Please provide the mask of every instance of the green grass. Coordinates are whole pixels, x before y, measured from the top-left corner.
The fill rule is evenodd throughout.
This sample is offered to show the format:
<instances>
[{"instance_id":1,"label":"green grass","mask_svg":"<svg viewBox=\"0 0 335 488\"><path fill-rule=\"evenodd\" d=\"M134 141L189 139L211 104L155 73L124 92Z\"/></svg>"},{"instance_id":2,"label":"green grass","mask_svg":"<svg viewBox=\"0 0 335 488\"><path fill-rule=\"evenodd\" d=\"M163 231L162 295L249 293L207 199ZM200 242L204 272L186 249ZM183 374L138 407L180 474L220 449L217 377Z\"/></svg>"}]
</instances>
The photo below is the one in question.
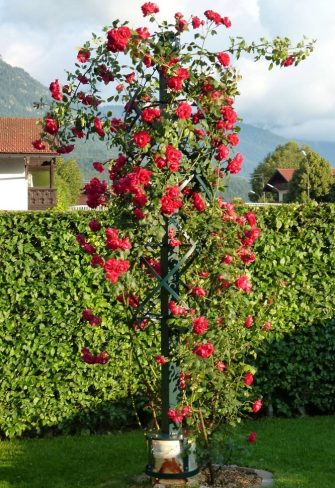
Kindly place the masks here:
<instances>
[{"instance_id":1,"label":"green grass","mask_svg":"<svg viewBox=\"0 0 335 488\"><path fill-rule=\"evenodd\" d=\"M257 431L257 440L252 447L251 455L248 459L247 465L271 471L275 480L275 488L335 488L335 416L331 417L309 417L298 419L266 419L255 422L248 422L243 427L243 432Z\"/></svg>"},{"instance_id":2,"label":"green grass","mask_svg":"<svg viewBox=\"0 0 335 488\"><path fill-rule=\"evenodd\" d=\"M123 488L135 486L133 478L142 472L146 462L146 445L142 432L129 432L99 436L65 437L5 442L0 442L0 488ZM335 488L335 417L315 417L292 420L280 419L267 419L243 424L242 431L244 435L255 430L258 436L256 443L252 445L251 453L244 463L250 466L266 469L274 473L275 481L275 488Z\"/></svg>"}]
</instances>

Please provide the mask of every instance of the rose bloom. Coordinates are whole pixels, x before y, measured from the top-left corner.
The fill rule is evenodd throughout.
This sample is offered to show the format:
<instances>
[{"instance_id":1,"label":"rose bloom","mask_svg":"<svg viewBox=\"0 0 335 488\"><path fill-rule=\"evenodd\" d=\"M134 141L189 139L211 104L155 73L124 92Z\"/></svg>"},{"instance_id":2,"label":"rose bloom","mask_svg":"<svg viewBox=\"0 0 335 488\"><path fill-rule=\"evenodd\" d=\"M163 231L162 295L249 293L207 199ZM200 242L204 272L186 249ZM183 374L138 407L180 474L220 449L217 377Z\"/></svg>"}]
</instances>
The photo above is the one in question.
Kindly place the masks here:
<instances>
[{"instance_id":1,"label":"rose bloom","mask_svg":"<svg viewBox=\"0 0 335 488\"><path fill-rule=\"evenodd\" d=\"M247 441L250 443L254 443L256 440L257 435L256 432L251 432L247 438Z\"/></svg>"},{"instance_id":2,"label":"rose bloom","mask_svg":"<svg viewBox=\"0 0 335 488\"><path fill-rule=\"evenodd\" d=\"M284 60L281 62L281 66L286 67L287 67L291 66L294 62L295 60L293 56L290 56L288 57Z\"/></svg>"},{"instance_id":3,"label":"rose bloom","mask_svg":"<svg viewBox=\"0 0 335 488\"><path fill-rule=\"evenodd\" d=\"M252 409L254 413L258 413L261 409L263 405L261 400L257 400L253 403L252 408Z\"/></svg>"},{"instance_id":4,"label":"rose bloom","mask_svg":"<svg viewBox=\"0 0 335 488\"><path fill-rule=\"evenodd\" d=\"M134 134L133 138L135 145L141 148L143 148L150 143L151 139L150 135L145 131L139 131Z\"/></svg>"},{"instance_id":5,"label":"rose bloom","mask_svg":"<svg viewBox=\"0 0 335 488\"><path fill-rule=\"evenodd\" d=\"M104 258L96 254L92 256L91 261L91 265L94 267L99 267L97 266L104 267L105 262Z\"/></svg>"},{"instance_id":6,"label":"rose bloom","mask_svg":"<svg viewBox=\"0 0 335 488\"><path fill-rule=\"evenodd\" d=\"M197 296L206 296L207 293L206 290L200 287L195 287L192 289L192 293Z\"/></svg>"},{"instance_id":7,"label":"rose bloom","mask_svg":"<svg viewBox=\"0 0 335 488\"><path fill-rule=\"evenodd\" d=\"M215 366L217 370L218 369L221 372L225 371L226 367L226 364L225 363L221 361L222 362L217 362Z\"/></svg>"},{"instance_id":8,"label":"rose bloom","mask_svg":"<svg viewBox=\"0 0 335 488\"><path fill-rule=\"evenodd\" d=\"M154 359L158 364L163 365L167 363L168 362L166 358L162 355L157 355L153 357L155 358Z\"/></svg>"},{"instance_id":9,"label":"rose bloom","mask_svg":"<svg viewBox=\"0 0 335 488\"><path fill-rule=\"evenodd\" d=\"M58 79L57 79L53 82L51 82L49 88L52 98L59 101L63 99L63 96L61 92L61 88L59 84Z\"/></svg>"},{"instance_id":10,"label":"rose bloom","mask_svg":"<svg viewBox=\"0 0 335 488\"><path fill-rule=\"evenodd\" d=\"M232 263L233 259L234 259L233 256L229 255L226 255L222 260L222 261L224 264L228 264L228 265Z\"/></svg>"},{"instance_id":11,"label":"rose bloom","mask_svg":"<svg viewBox=\"0 0 335 488\"><path fill-rule=\"evenodd\" d=\"M190 118L190 117L192 113L192 107L186 102L181 102L178 106L176 112L178 118L181 119L185 119Z\"/></svg>"},{"instance_id":12,"label":"rose bloom","mask_svg":"<svg viewBox=\"0 0 335 488\"><path fill-rule=\"evenodd\" d=\"M150 33L146 26L141 28L137 28L136 31L138 35L141 39L148 39L150 37Z\"/></svg>"},{"instance_id":13,"label":"rose bloom","mask_svg":"<svg viewBox=\"0 0 335 488\"><path fill-rule=\"evenodd\" d=\"M272 323L270 321L266 321L262 326L262 330L265 331L270 331L272 328Z\"/></svg>"},{"instance_id":14,"label":"rose bloom","mask_svg":"<svg viewBox=\"0 0 335 488\"><path fill-rule=\"evenodd\" d=\"M59 127L56 120L50 117L47 117L45 120L45 126L44 128L45 132L49 133L49 134L53 135L57 133L59 129Z\"/></svg>"},{"instance_id":15,"label":"rose bloom","mask_svg":"<svg viewBox=\"0 0 335 488\"><path fill-rule=\"evenodd\" d=\"M250 372L246 372L248 373L245 373L243 380L245 385L247 386L251 386L253 384L254 378L253 374Z\"/></svg>"},{"instance_id":16,"label":"rose bloom","mask_svg":"<svg viewBox=\"0 0 335 488\"><path fill-rule=\"evenodd\" d=\"M145 2L141 7L142 13L143 11L143 16L145 17L159 12L159 8L155 3L149 2Z\"/></svg>"},{"instance_id":17,"label":"rose bloom","mask_svg":"<svg viewBox=\"0 0 335 488\"><path fill-rule=\"evenodd\" d=\"M179 77L175 76L170 78L169 78L167 82L168 87L172 90L178 91L182 90L183 86L183 79Z\"/></svg>"},{"instance_id":18,"label":"rose bloom","mask_svg":"<svg viewBox=\"0 0 335 488\"><path fill-rule=\"evenodd\" d=\"M121 27L112 29L107 32L107 39L108 37L107 48L108 50L115 53L117 52L121 52L125 51L131 36L131 30L126 26Z\"/></svg>"},{"instance_id":19,"label":"rose bloom","mask_svg":"<svg viewBox=\"0 0 335 488\"><path fill-rule=\"evenodd\" d=\"M224 67L228 67L230 63L230 57L228 53L224 52L219 52L217 55L218 60L222 66L223 65Z\"/></svg>"},{"instance_id":20,"label":"rose bloom","mask_svg":"<svg viewBox=\"0 0 335 488\"><path fill-rule=\"evenodd\" d=\"M246 328L248 328L252 327L253 323L254 320L252 315L248 315L245 320L244 324Z\"/></svg>"},{"instance_id":21,"label":"rose bloom","mask_svg":"<svg viewBox=\"0 0 335 488\"><path fill-rule=\"evenodd\" d=\"M198 335L203 335L208 329L208 322L204 316L201 316L201 317L193 319L193 332Z\"/></svg>"},{"instance_id":22,"label":"rose bloom","mask_svg":"<svg viewBox=\"0 0 335 488\"><path fill-rule=\"evenodd\" d=\"M32 141L32 145L35 149L39 150L43 150L46 149L46 145L43 143L41 139L36 140Z\"/></svg>"},{"instance_id":23,"label":"rose bloom","mask_svg":"<svg viewBox=\"0 0 335 488\"><path fill-rule=\"evenodd\" d=\"M96 232L100 230L101 228L101 223L98 221L94 219L90 221L88 225L90 229L94 232Z\"/></svg>"},{"instance_id":24,"label":"rose bloom","mask_svg":"<svg viewBox=\"0 0 335 488\"><path fill-rule=\"evenodd\" d=\"M87 49L81 48L83 49L80 49L77 55L77 60L81 63L85 63L90 59L90 55L91 55L90 51Z\"/></svg>"},{"instance_id":25,"label":"rose bloom","mask_svg":"<svg viewBox=\"0 0 335 488\"><path fill-rule=\"evenodd\" d=\"M223 25L225 25L226 28L232 27L230 26L232 25L230 20L229 18L225 16L226 17L223 17L222 21L221 21Z\"/></svg>"},{"instance_id":26,"label":"rose bloom","mask_svg":"<svg viewBox=\"0 0 335 488\"><path fill-rule=\"evenodd\" d=\"M235 284L238 288L247 293L251 292L252 288L252 284L251 284L247 275L241 275L240 277L235 280Z\"/></svg>"},{"instance_id":27,"label":"rose bloom","mask_svg":"<svg viewBox=\"0 0 335 488\"><path fill-rule=\"evenodd\" d=\"M243 161L243 156L239 153L237 153L235 157L230 161L229 162L226 169L232 174L236 174L240 171Z\"/></svg>"},{"instance_id":28,"label":"rose bloom","mask_svg":"<svg viewBox=\"0 0 335 488\"><path fill-rule=\"evenodd\" d=\"M195 16L193 16L192 19L192 25L194 29L199 28L201 24L201 21L199 17Z\"/></svg>"},{"instance_id":29,"label":"rose bloom","mask_svg":"<svg viewBox=\"0 0 335 488\"><path fill-rule=\"evenodd\" d=\"M206 208L206 204L199 193L195 192L192 195L192 202L195 209L199 212L203 212Z\"/></svg>"},{"instance_id":30,"label":"rose bloom","mask_svg":"<svg viewBox=\"0 0 335 488\"><path fill-rule=\"evenodd\" d=\"M239 141L239 137L234 133L230 133L232 134L229 134L227 138L230 145L234 146L238 145Z\"/></svg>"},{"instance_id":31,"label":"rose bloom","mask_svg":"<svg viewBox=\"0 0 335 488\"><path fill-rule=\"evenodd\" d=\"M197 346L193 349L193 353L202 358L206 359L212 355L214 354L215 350L213 345L209 342Z\"/></svg>"},{"instance_id":32,"label":"rose bloom","mask_svg":"<svg viewBox=\"0 0 335 488\"><path fill-rule=\"evenodd\" d=\"M222 21L223 20L220 14L211 10L206 10L204 13L204 14L207 18L208 19L212 21L217 25L219 25Z\"/></svg>"},{"instance_id":33,"label":"rose bloom","mask_svg":"<svg viewBox=\"0 0 335 488\"><path fill-rule=\"evenodd\" d=\"M100 173L104 172L105 169L103 164L97 161L92 163L93 168Z\"/></svg>"},{"instance_id":34,"label":"rose bloom","mask_svg":"<svg viewBox=\"0 0 335 488\"><path fill-rule=\"evenodd\" d=\"M151 123L154 119L159 119L161 115L161 111L158 107L154 108L151 107L143 109L141 116L141 117L143 121Z\"/></svg>"}]
</instances>

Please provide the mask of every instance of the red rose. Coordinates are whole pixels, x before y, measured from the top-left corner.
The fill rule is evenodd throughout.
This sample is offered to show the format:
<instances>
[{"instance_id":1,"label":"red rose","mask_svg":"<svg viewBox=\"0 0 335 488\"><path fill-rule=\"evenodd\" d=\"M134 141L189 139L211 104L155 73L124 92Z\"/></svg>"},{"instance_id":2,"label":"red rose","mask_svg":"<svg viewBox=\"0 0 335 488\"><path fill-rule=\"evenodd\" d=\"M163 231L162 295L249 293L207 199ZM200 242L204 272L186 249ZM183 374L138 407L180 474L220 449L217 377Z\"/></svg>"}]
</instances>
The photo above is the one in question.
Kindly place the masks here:
<instances>
[{"instance_id":1,"label":"red rose","mask_svg":"<svg viewBox=\"0 0 335 488\"><path fill-rule=\"evenodd\" d=\"M206 204L199 193L195 192L192 195L192 202L195 209L199 212L201 212L205 210L206 208Z\"/></svg>"},{"instance_id":2,"label":"red rose","mask_svg":"<svg viewBox=\"0 0 335 488\"><path fill-rule=\"evenodd\" d=\"M155 357L154 355L154 359L158 364L163 365L167 363L168 362L166 358L164 356L160 355L156 355Z\"/></svg>"},{"instance_id":3,"label":"red rose","mask_svg":"<svg viewBox=\"0 0 335 488\"><path fill-rule=\"evenodd\" d=\"M133 138L135 145L141 148L143 148L150 143L151 139L150 135L146 132L144 131L140 131L136 133L135 133L133 137Z\"/></svg>"},{"instance_id":4,"label":"red rose","mask_svg":"<svg viewBox=\"0 0 335 488\"><path fill-rule=\"evenodd\" d=\"M261 409L263 405L261 400L257 400L253 403L252 408L252 409L254 413L258 413Z\"/></svg>"},{"instance_id":5,"label":"red rose","mask_svg":"<svg viewBox=\"0 0 335 488\"><path fill-rule=\"evenodd\" d=\"M272 323L270 321L266 321L262 326L262 330L265 331L270 331L272 328Z\"/></svg>"},{"instance_id":6,"label":"red rose","mask_svg":"<svg viewBox=\"0 0 335 488\"><path fill-rule=\"evenodd\" d=\"M196 16L192 16L192 25L194 29L199 28L201 24L201 20Z\"/></svg>"},{"instance_id":7,"label":"red rose","mask_svg":"<svg viewBox=\"0 0 335 488\"><path fill-rule=\"evenodd\" d=\"M61 88L59 84L58 79L55 80L55 81L50 84L49 88L52 98L59 101L63 99L63 96L61 92Z\"/></svg>"},{"instance_id":8,"label":"red rose","mask_svg":"<svg viewBox=\"0 0 335 488\"><path fill-rule=\"evenodd\" d=\"M218 60L222 66L223 65L224 67L228 67L230 63L230 57L228 53L224 52L219 52L217 55Z\"/></svg>"},{"instance_id":9,"label":"red rose","mask_svg":"<svg viewBox=\"0 0 335 488\"><path fill-rule=\"evenodd\" d=\"M95 255L92 256L91 260L91 264L94 268L95 267L101 266L99 267L104 267L105 261L101 256L95 254Z\"/></svg>"},{"instance_id":10,"label":"red rose","mask_svg":"<svg viewBox=\"0 0 335 488\"><path fill-rule=\"evenodd\" d=\"M156 108L149 107L142 110L141 117L143 121L151 123L154 119L159 119L161 115L161 112L159 108L158 107Z\"/></svg>"},{"instance_id":11,"label":"red rose","mask_svg":"<svg viewBox=\"0 0 335 488\"><path fill-rule=\"evenodd\" d=\"M93 168L100 173L104 172L105 169L103 164L97 161L92 163Z\"/></svg>"},{"instance_id":12,"label":"red rose","mask_svg":"<svg viewBox=\"0 0 335 488\"><path fill-rule=\"evenodd\" d=\"M204 13L204 14L208 19L212 21L217 25L219 25L222 21L223 20L220 14L211 10L206 10Z\"/></svg>"},{"instance_id":13,"label":"red rose","mask_svg":"<svg viewBox=\"0 0 335 488\"><path fill-rule=\"evenodd\" d=\"M152 66L153 62L153 61L150 55L146 54L145 54L143 58L143 64L148 68Z\"/></svg>"},{"instance_id":14,"label":"red rose","mask_svg":"<svg viewBox=\"0 0 335 488\"><path fill-rule=\"evenodd\" d=\"M254 378L253 374L250 372L246 372L248 373L245 373L243 380L245 385L247 386L251 386L253 384Z\"/></svg>"},{"instance_id":15,"label":"red rose","mask_svg":"<svg viewBox=\"0 0 335 488\"><path fill-rule=\"evenodd\" d=\"M150 37L150 33L146 27L142 27L144 28L137 28L136 31L138 35L141 39L148 39Z\"/></svg>"},{"instance_id":16,"label":"red rose","mask_svg":"<svg viewBox=\"0 0 335 488\"><path fill-rule=\"evenodd\" d=\"M206 290L200 287L196 287L192 288L192 293L197 296L204 296L202 297L206 296L207 293Z\"/></svg>"},{"instance_id":17,"label":"red rose","mask_svg":"<svg viewBox=\"0 0 335 488\"><path fill-rule=\"evenodd\" d=\"M124 27L115 28L108 31L107 34L108 41L107 42L107 49L112 52L121 52L125 51L128 43L131 36L131 30L126 26L122 26Z\"/></svg>"},{"instance_id":18,"label":"red rose","mask_svg":"<svg viewBox=\"0 0 335 488\"><path fill-rule=\"evenodd\" d=\"M239 141L239 137L234 133L230 133L232 134L229 134L227 138L229 143L233 146L234 146L238 145Z\"/></svg>"},{"instance_id":19,"label":"red rose","mask_svg":"<svg viewBox=\"0 0 335 488\"><path fill-rule=\"evenodd\" d=\"M167 413L168 419L172 422L177 424L182 422L183 419L183 415L181 411L177 409L176 410L172 409L169 409Z\"/></svg>"},{"instance_id":20,"label":"red rose","mask_svg":"<svg viewBox=\"0 0 335 488\"><path fill-rule=\"evenodd\" d=\"M189 71L185 68L178 68L177 71L177 77L181 79L182 80L188 79L190 75L189 76Z\"/></svg>"},{"instance_id":21,"label":"red rose","mask_svg":"<svg viewBox=\"0 0 335 488\"><path fill-rule=\"evenodd\" d=\"M257 432L251 432L247 438L247 441L250 443L252 443L256 441L257 434L255 433Z\"/></svg>"},{"instance_id":22,"label":"red rose","mask_svg":"<svg viewBox=\"0 0 335 488\"><path fill-rule=\"evenodd\" d=\"M94 128L98 135L103 138L105 136L105 132L103 128L102 122L101 121L98 117L94 117L94 121L93 122Z\"/></svg>"},{"instance_id":23,"label":"red rose","mask_svg":"<svg viewBox=\"0 0 335 488\"><path fill-rule=\"evenodd\" d=\"M226 367L226 364L225 363L221 361L222 362L217 362L215 366L217 370L218 369L221 372L225 371Z\"/></svg>"},{"instance_id":24,"label":"red rose","mask_svg":"<svg viewBox=\"0 0 335 488\"><path fill-rule=\"evenodd\" d=\"M289 67L289 66L293 65L294 61L295 61L294 56L290 56L286 58L286 59L281 62L281 66L285 67Z\"/></svg>"},{"instance_id":25,"label":"red rose","mask_svg":"<svg viewBox=\"0 0 335 488\"><path fill-rule=\"evenodd\" d=\"M248 222L251 227L254 227L256 224L257 223L255 214L251 211L250 211L246 213L245 216Z\"/></svg>"},{"instance_id":26,"label":"red rose","mask_svg":"<svg viewBox=\"0 0 335 488\"><path fill-rule=\"evenodd\" d=\"M101 228L101 223L98 221L94 219L90 221L89 224L88 223L90 229L94 232L96 232L100 230Z\"/></svg>"},{"instance_id":27,"label":"red rose","mask_svg":"<svg viewBox=\"0 0 335 488\"><path fill-rule=\"evenodd\" d=\"M235 280L235 284L238 288L247 293L251 292L252 288L252 284L250 283L249 278L245 275L243 275L241 276Z\"/></svg>"},{"instance_id":28,"label":"red rose","mask_svg":"<svg viewBox=\"0 0 335 488\"><path fill-rule=\"evenodd\" d=\"M44 150L46 149L46 145L43 143L41 139L36 140L32 141L32 145L35 149L40 150Z\"/></svg>"},{"instance_id":29,"label":"red rose","mask_svg":"<svg viewBox=\"0 0 335 488\"><path fill-rule=\"evenodd\" d=\"M205 333L208 329L208 322L204 316L201 316L201 317L193 319L193 332L198 335L201 335Z\"/></svg>"},{"instance_id":30,"label":"red rose","mask_svg":"<svg viewBox=\"0 0 335 488\"><path fill-rule=\"evenodd\" d=\"M221 22L222 22L223 26L224 24L226 28L232 27L230 26L232 25L230 19L228 17L224 17Z\"/></svg>"},{"instance_id":31,"label":"red rose","mask_svg":"<svg viewBox=\"0 0 335 488\"><path fill-rule=\"evenodd\" d=\"M208 342L195 347L193 350L193 353L202 358L206 359L212 355L214 354L215 350L213 345L209 342Z\"/></svg>"},{"instance_id":32,"label":"red rose","mask_svg":"<svg viewBox=\"0 0 335 488\"><path fill-rule=\"evenodd\" d=\"M159 8L155 3L149 2L145 2L141 7L142 13L143 11L143 16L145 17L159 12Z\"/></svg>"},{"instance_id":33,"label":"red rose","mask_svg":"<svg viewBox=\"0 0 335 488\"><path fill-rule=\"evenodd\" d=\"M71 129L71 130L74 136L78 138L83 138L84 136L84 132L81 130L79 130L74 127L72 128Z\"/></svg>"},{"instance_id":34,"label":"red rose","mask_svg":"<svg viewBox=\"0 0 335 488\"><path fill-rule=\"evenodd\" d=\"M115 284L118 280L120 275L123 274L128 271L128 270L130 266L129 261L128 261L121 259L110 258L105 262L104 269L106 274L105 276L108 281L110 281Z\"/></svg>"},{"instance_id":35,"label":"red rose","mask_svg":"<svg viewBox=\"0 0 335 488\"><path fill-rule=\"evenodd\" d=\"M232 174L236 174L240 171L243 161L243 156L239 153L227 164L227 168L226 169Z\"/></svg>"},{"instance_id":36,"label":"red rose","mask_svg":"<svg viewBox=\"0 0 335 488\"><path fill-rule=\"evenodd\" d=\"M49 133L49 134L53 135L57 133L59 129L59 127L56 120L50 117L47 117L45 120L45 124L44 128L45 132Z\"/></svg>"},{"instance_id":37,"label":"red rose","mask_svg":"<svg viewBox=\"0 0 335 488\"><path fill-rule=\"evenodd\" d=\"M86 63L90 58L91 53L90 52L88 49L83 48L81 49L80 49L77 55L77 60L81 63Z\"/></svg>"},{"instance_id":38,"label":"red rose","mask_svg":"<svg viewBox=\"0 0 335 488\"><path fill-rule=\"evenodd\" d=\"M166 148L165 152L166 160L169 163L179 163L181 158L182 158L182 152L175 148L171 145L167 145Z\"/></svg>"},{"instance_id":39,"label":"red rose","mask_svg":"<svg viewBox=\"0 0 335 488\"><path fill-rule=\"evenodd\" d=\"M67 154L73 151L75 147L72 143L71 145L63 146L62 146L57 149L57 153L60 154Z\"/></svg>"},{"instance_id":40,"label":"red rose","mask_svg":"<svg viewBox=\"0 0 335 488\"><path fill-rule=\"evenodd\" d=\"M252 327L253 323L253 319L254 320L252 315L248 315L245 320L244 324L246 328L248 328Z\"/></svg>"},{"instance_id":41,"label":"red rose","mask_svg":"<svg viewBox=\"0 0 335 488\"><path fill-rule=\"evenodd\" d=\"M178 118L181 119L185 119L190 118L190 117L192 113L192 107L186 102L181 102L178 106L176 112Z\"/></svg>"},{"instance_id":42,"label":"red rose","mask_svg":"<svg viewBox=\"0 0 335 488\"><path fill-rule=\"evenodd\" d=\"M178 91L182 90L183 86L183 82L182 78L175 76L170 78L169 78L167 82L168 87L172 90Z\"/></svg>"},{"instance_id":43,"label":"red rose","mask_svg":"<svg viewBox=\"0 0 335 488\"><path fill-rule=\"evenodd\" d=\"M228 158L229 154L229 150L227 146L224 144L220 144L216 149L217 154L216 156L216 160L220 161Z\"/></svg>"}]
</instances>

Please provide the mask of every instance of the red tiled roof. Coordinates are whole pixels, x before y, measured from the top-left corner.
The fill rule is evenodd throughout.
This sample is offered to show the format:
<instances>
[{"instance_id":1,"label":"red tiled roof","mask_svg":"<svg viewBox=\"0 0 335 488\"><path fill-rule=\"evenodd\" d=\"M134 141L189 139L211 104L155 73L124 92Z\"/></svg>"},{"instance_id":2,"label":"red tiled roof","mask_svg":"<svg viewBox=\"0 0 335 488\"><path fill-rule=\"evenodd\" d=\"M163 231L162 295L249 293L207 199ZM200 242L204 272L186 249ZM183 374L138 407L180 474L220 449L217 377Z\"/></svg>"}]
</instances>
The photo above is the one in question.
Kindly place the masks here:
<instances>
[{"instance_id":1,"label":"red tiled roof","mask_svg":"<svg viewBox=\"0 0 335 488\"><path fill-rule=\"evenodd\" d=\"M41 126L35 124L40 119L16 118L0 118L0 154L56 154L56 152L51 150L48 146L42 151L35 149L32 145L32 141L40 138L39 135L41 131Z\"/></svg>"},{"instance_id":2,"label":"red tiled roof","mask_svg":"<svg viewBox=\"0 0 335 488\"><path fill-rule=\"evenodd\" d=\"M295 171L295 169L293 168L277 168L276 171L278 171L284 179L288 182L290 182L292 178Z\"/></svg>"}]
</instances>

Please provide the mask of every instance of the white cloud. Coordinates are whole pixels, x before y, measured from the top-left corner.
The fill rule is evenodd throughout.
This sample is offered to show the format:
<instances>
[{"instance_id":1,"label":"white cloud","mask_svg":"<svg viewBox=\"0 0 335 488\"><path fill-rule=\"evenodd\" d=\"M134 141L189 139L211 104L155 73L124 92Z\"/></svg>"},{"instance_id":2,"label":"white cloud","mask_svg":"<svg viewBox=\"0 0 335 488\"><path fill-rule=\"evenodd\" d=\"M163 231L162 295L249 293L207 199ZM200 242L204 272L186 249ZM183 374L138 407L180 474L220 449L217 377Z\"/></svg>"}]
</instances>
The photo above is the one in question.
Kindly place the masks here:
<instances>
[{"instance_id":1,"label":"white cloud","mask_svg":"<svg viewBox=\"0 0 335 488\"><path fill-rule=\"evenodd\" d=\"M254 64L248 59L241 59L239 65L243 78L240 86L241 96L237 104L239 110L247 122L274 128L281 133L290 130L314 134L316 140L326 134L334 140L330 127L335 119L335 65L331 62L335 45L335 29L333 22L335 15L335 2L331 0L243 0L171 0L167 2L156 0L161 9L160 18L172 19L175 12L180 10L188 18L192 13L201 16L205 10L211 9L231 18L233 26L218 37L210 39L210 49L223 50L227 44L229 35L242 35L248 40L257 40L260 36L273 37L277 35L286 35L296 41L305 33L312 38L319 38L316 50L309 59L296 68L276 69L269 73L264 62ZM76 51L94 32L100 33L102 25L110 25L115 18L128 19L133 26L148 25L148 20L143 18L140 7L146 0L125 0L118 2L107 0L36 0L32 2L19 0L0 0L0 51L4 60L13 65L22 67L38 80L47 85L55 78L64 79L64 69L72 69Z\"/></svg>"}]
</instances>

